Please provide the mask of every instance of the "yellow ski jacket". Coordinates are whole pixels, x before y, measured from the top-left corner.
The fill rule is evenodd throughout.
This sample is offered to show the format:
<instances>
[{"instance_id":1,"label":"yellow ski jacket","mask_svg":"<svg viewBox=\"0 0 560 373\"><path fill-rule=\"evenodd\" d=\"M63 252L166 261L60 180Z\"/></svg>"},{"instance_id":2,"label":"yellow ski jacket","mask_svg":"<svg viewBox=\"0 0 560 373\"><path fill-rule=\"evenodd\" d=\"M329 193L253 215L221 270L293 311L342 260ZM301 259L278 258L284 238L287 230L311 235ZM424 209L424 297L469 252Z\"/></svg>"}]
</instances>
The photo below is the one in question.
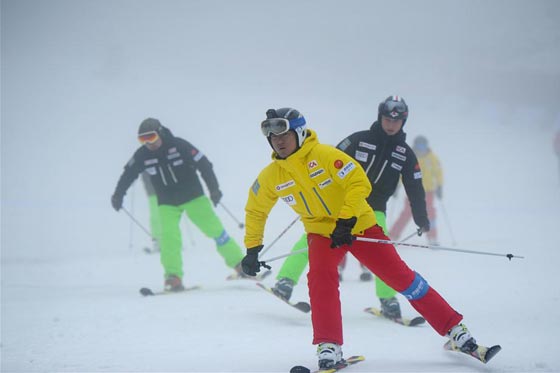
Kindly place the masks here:
<instances>
[{"instance_id":1,"label":"yellow ski jacket","mask_svg":"<svg viewBox=\"0 0 560 373\"><path fill-rule=\"evenodd\" d=\"M281 199L293 209L300 216L307 233L314 233L329 237L335 227L337 218L345 218L358 217L352 234L358 234L376 224L374 212L365 200L371 191L371 184L361 166L348 155L332 146L319 143L316 133L308 129L308 135L300 149L285 159L279 159L273 152L272 162L262 170L250 189L246 207L245 244L248 249L263 244L263 234L268 215L277 200Z\"/></svg>"},{"instance_id":2,"label":"yellow ski jacket","mask_svg":"<svg viewBox=\"0 0 560 373\"><path fill-rule=\"evenodd\" d=\"M441 166L438 157L431 151L422 156L418 156L419 165L422 172L422 181L425 192L431 192L435 191L438 187L443 185L443 174Z\"/></svg>"}]
</instances>

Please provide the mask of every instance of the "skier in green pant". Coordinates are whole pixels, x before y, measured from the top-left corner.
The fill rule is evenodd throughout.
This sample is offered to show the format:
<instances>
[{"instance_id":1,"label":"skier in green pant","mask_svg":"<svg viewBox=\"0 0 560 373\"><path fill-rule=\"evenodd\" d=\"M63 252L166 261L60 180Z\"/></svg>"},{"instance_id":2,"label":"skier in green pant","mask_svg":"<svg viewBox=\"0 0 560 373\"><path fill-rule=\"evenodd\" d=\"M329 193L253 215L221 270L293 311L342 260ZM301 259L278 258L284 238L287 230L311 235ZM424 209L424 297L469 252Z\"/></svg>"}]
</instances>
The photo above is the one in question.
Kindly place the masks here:
<instances>
[{"instance_id":1,"label":"skier in green pant","mask_svg":"<svg viewBox=\"0 0 560 373\"><path fill-rule=\"evenodd\" d=\"M228 266L244 277L240 267L243 254L238 244L228 235L213 208L221 201L222 194L211 164L207 157L187 141L174 135L156 119L147 118L139 125L138 138L142 146L138 148L131 159L125 166L111 200L113 208L117 211L122 207L124 195L135 179L143 172L147 173L156 193L161 232L160 246L165 278L164 287L165 291L180 291L184 289L183 282L182 241L179 223L183 213L208 237L215 240L218 252ZM210 193L210 200L204 193L198 174L199 172Z\"/></svg>"},{"instance_id":2,"label":"skier in green pant","mask_svg":"<svg viewBox=\"0 0 560 373\"><path fill-rule=\"evenodd\" d=\"M356 132L344 139L337 147L352 157L361 165L372 185L372 191L367 199L368 204L372 207L375 212L377 223L387 235L386 218L386 209L387 201L393 194L401 177L406 192L409 199L414 220L418 227L418 235L430 230L430 224L427 213L425 198L425 193L422 183L422 175L417 158L412 149L406 142L406 135L402 129L408 117L408 106L401 96L390 96L379 104L377 119L368 130ZM277 277L277 282L272 289L279 296L289 300L292 292L307 264L307 252L290 256L285 261ZM396 291L376 277L376 295L380 300L382 313L386 317L392 319L401 318L400 306L396 297ZM292 251L304 248L307 244L304 235L294 246Z\"/></svg>"}]
</instances>

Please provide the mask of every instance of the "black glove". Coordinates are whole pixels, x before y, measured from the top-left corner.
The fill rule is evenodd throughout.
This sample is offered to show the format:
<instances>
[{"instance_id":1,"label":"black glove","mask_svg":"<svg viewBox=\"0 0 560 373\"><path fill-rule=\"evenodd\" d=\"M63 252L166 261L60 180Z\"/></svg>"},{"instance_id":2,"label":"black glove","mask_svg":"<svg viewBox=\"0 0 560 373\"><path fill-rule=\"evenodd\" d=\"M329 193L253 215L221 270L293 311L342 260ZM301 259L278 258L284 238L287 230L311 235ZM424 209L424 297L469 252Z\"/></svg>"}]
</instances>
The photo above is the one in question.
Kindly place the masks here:
<instances>
[{"instance_id":1,"label":"black glove","mask_svg":"<svg viewBox=\"0 0 560 373\"><path fill-rule=\"evenodd\" d=\"M351 233L351 232L357 221L357 217L353 217L348 219L339 219L337 220L335 228L330 236L331 238L331 243L330 247L335 248L339 247L343 245L352 245L352 243L355 238Z\"/></svg>"},{"instance_id":2,"label":"black glove","mask_svg":"<svg viewBox=\"0 0 560 373\"><path fill-rule=\"evenodd\" d=\"M259 262L258 254L262 249L264 245L260 245L252 248L248 248L246 256L242 259L241 264L242 269L244 273L250 276L256 276L257 273L260 272L261 262Z\"/></svg>"},{"instance_id":3,"label":"black glove","mask_svg":"<svg viewBox=\"0 0 560 373\"><path fill-rule=\"evenodd\" d=\"M210 194L210 198L214 205L216 207L220 201L223 195L221 191L218 189L216 190L211 192Z\"/></svg>"},{"instance_id":4,"label":"black glove","mask_svg":"<svg viewBox=\"0 0 560 373\"><path fill-rule=\"evenodd\" d=\"M122 208L123 200L123 196L122 196L115 194L111 197L111 201L112 207L116 210L114 211L118 211Z\"/></svg>"},{"instance_id":5,"label":"black glove","mask_svg":"<svg viewBox=\"0 0 560 373\"><path fill-rule=\"evenodd\" d=\"M423 235L421 234L430 230L430 223L427 217L421 219L418 230L417 228L418 236L419 236Z\"/></svg>"},{"instance_id":6,"label":"black glove","mask_svg":"<svg viewBox=\"0 0 560 373\"><path fill-rule=\"evenodd\" d=\"M439 187L435 190L435 194L437 198L441 200L442 198L442 188L441 186L437 186Z\"/></svg>"}]
</instances>

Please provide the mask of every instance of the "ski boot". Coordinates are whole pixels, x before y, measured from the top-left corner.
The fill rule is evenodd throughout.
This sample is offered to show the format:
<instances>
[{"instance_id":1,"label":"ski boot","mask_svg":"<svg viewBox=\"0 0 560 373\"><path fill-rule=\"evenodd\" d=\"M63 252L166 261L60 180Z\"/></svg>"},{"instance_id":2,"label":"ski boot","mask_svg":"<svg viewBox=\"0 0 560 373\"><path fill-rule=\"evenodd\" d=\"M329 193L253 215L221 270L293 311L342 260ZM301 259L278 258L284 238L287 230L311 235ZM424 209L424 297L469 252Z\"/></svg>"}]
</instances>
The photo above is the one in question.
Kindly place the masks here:
<instances>
[{"instance_id":1,"label":"ski boot","mask_svg":"<svg viewBox=\"0 0 560 373\"><path fill-rule=\"evenodd\" d=\"M177 292L185 290L185 287L183 286L181 278L175 275L168 275L165 280L164 287L164 291L169 292Z\"/></svg>"},{"instance_id":2,"label":"ski boot","mask_svg":"<svg viewBox=\"0 0 560 373\"><path fill-rule=\"evenodd\" d=\"M452 346L458 349L467 354L477 350L478 346L475 339L472 336L466 326L462 324L459 324L450 329L450 330L447 334L451 342Z\"/></svg>"},{"instance_id":3,"label":"ski boot","mask_svg":"<svg viewBox=\"0 0 560 373\"><path fill-rule=\"evenodd\" d=\"M292 294L294 285L294 281L288 278L281 278L275 285L272 289L272 292L278 296L288 302Z\"/></svg>"},{"instance_id":4,"label":"ski boot","mask_svg":"<svg viewBox=\"0 0 560 373\"><path fill-rule=\"evenodd\" d=\"M396 297L389 298L380 298L381 308L382 315L387 318L392 320L401 319L402 317L399 303Z\"/></svg>"},{"instance_id":5,"label":"ski boot","mask_svg":"<svg viewBox=\"0 0 560 373\"><path fill-rule=\"evenodd\" d=\"M320 343L317 348L318 363L319 369L329 369L333 367L342 360L342 353L341 346L337 344L333 343Z\"/></svg>"}]
</instances>

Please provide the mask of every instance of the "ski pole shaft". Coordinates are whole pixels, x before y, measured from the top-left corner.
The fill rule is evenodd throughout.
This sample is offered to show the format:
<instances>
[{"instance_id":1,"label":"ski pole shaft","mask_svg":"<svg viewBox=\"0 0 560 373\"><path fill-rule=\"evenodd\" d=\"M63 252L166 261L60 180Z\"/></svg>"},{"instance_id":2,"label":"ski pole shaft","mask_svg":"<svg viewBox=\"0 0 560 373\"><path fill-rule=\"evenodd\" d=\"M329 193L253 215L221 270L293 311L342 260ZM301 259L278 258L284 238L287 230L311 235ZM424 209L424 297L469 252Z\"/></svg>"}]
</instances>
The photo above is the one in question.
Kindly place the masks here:
<instances>
[{"instance_id":1,"label":"ski pole shaft","mask_svg":"<svg viewBox=\"0 0 560 373\"><path fill-rule=\"evenodd\" d=\"M155 239L151 234L141 223L137 221L131 213L130 213L124 206L120 208L129 216L131 220L135 223L153 240L155 240Z\"/></svg>"},{"instance_id":2,"label":"ski pole shaft","mask_svg":"<svg viewBox=\"0 0 560 373\"><path fill-rule=\"evenodd\" d=\"M448 215L446 211L445 206L442 199L441 201L440 199L440 203L446 224L449 230L450 235L452 240L453 245L455 245L456 241L453 232Z\"/></svg>"},{"instance_id":3,"label":"ski pole shaft","mask_svg":"<svg viewBox=\"0 0 560 373\"><path fill-rule=\"evenodd\" d=\"M284 235L300 218L299 214L279 235L265 248L260 252L259 257L261 256L267 251Z\"/></svg>"},{"instance_id":4,"label":"ski pole shaft","mask_svg":"<svg viewBox=\"0 0 560 373\"><path fill-rule=\"evenodd\" d=\"M396 241L376 239L369 238L363 237L356 237L356 240L361 241L388 244L404 246L422 248L426 248L438 250L457 252L467 253L474 254L495 256L506 257L510 260L514 258L524 259L524 257L511 254L505 254L488 252L480 251L451 248L442 246L430 245L425 245L405 243L400 241Z\"/></svg>"},{"instance_id":5,"label":"ski pole shaft","mask_svg":"<svg viewBox=\"0 0 560 373\"><path fill-rule=\"evenodd\" d=\"M244 228L244 224L239 221L230 211L222 202L219 202L219 204L233 220L237 223L239 228L242 229Z\"/></svg>"},{"instance_id":6,"label":"ski pole shaft","mask_svg":"<svg viewBox=\"0 0 560 373\"><path fill-rule=\"evenodd\" d=\"M269 262L278 260L284 258L294 255L303 253L307 251L309 249L307 248L304 248L285 254L270 258L271 259L264 260L260 262L265 264Z\"/></svg>"}]
</instances>

